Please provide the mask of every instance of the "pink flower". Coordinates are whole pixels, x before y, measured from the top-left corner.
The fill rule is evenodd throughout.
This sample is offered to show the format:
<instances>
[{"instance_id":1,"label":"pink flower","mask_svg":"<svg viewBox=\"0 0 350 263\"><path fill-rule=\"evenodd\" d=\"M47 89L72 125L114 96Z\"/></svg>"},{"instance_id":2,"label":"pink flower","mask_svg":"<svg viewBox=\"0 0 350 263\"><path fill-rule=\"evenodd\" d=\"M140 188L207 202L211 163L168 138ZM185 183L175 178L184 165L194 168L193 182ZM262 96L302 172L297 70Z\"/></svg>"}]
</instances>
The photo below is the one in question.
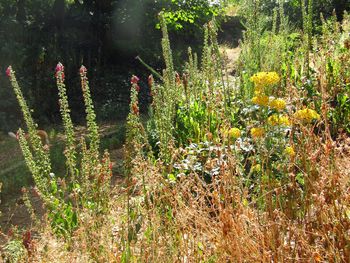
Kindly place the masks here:
<instances>
[{"instance_id":1,"label":"pink flower","mask_svg":"<svg viewBox=\"0 0 350 263\"><path fill-rule=\"evenodd\" d=\"M56 79L57 78L59 77L59 73L61 73L61 80L64 80L65 77L64 72L64 66L59 62L56 67L55 72L56 70L55 75Z\"/></svg>"},{"instance_id":2,"label":"pink flower","mask_svg":"<svg viewBox=\"0 0 350 263\"><path fill-rule=\"evenodd\" d=\"M12 71L12 67L11 66L7 66L9 67L6 69L6 75L11 78Z\"/></svg>"},{"instance_id":3,"label":"pink flower","mask_svg":"<svg viewBox=\"0 0 350 263\"><path fill-rule=\"evenodd\" d=\"M65 71L64 70L64 66L59 62L56 67L56 73L59 72Z\"/></svg>"},{"instance_id":4,"label":"pink flower","mask_svg":"<svg viewBox=\"0 0 350 263\"><path fill-rule=\"evenodd\" d=\"M87 71L86 67L83 65L82 65L80 69L80 74L84 74L85 75Z\"/></svg>"},{"instance_id":5,"label":"pink flower","mask_svg":"<svg viewBox=\"0 0 350 263\"><path fill-rule=\"evenodd\" d=\"M137 76L133 75L131 79L131 84L137 84L139 80L139 78Z\"/></svg>"}]
</instances>

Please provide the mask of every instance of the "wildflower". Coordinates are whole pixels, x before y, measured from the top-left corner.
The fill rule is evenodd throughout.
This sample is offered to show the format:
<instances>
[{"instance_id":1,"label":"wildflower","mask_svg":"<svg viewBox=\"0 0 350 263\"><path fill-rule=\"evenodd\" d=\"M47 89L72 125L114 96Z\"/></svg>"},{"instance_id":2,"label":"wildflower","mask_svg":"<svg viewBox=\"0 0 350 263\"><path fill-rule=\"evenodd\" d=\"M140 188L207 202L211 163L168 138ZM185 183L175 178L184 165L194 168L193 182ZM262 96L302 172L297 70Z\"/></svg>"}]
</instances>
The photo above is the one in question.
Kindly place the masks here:
<instances>
[{"instance_id":1,"label":"wildflower","mask_svg":"<svg viewBox=\"0 0 350 263\"><path fill-rule=\"evenodd\" d=\"M56 72L56 73L60 71L64 71L64 65L63 67L62 63L59 62L56 66L56 70L55 68Z\"/></svg>"},{"instance_id":2,"label":"wildflower","mask_svg":"<svg viewBox=\"0 0 350 263\"><path fill-rule=\"evenodd\" d=\"M6 70L6 75L10 78L11 78L12 72L12 68L13 67L9 66L8 67Z\"/></svg>"},{"instance_id":3,"label":"wildflower","mask_svg":"<svg viewBox=\"0 0 350 263\"><path fill-rule=\"evenodd\" d=\"M268 124L272 126L276 126L280 125L289 126L290 124L290 122L288 116L282 115L282 116L275 114L273 115L271 115L268 119Z\"/></svg>"},{"instance_id":4,"label":"wildflower","mask_svg":"<svg viewBox=\"0 0 350 263\"><path fill-rule=\"evenodd\" d=\"M131 79L131 83L138 93L140 90L140 88L138 84L139 78L137 76L133 75Z\"/></svg>"},{"instance_id":5,"label":"wildflower","mask_svg":"<svg viewBox=\"0 0 350 263\"><path fill-rule=\"evenodd\" d=\"M252 128L251 130L251 134L252 138L260 138L264 136L265 134L265 129L260 127L255 127L257 128Z\"/></svg>"},{"instance_id":6,"label":"wildflower","mask_svg":"<svg viewBox=\"0 0 350 263\"><path fill-rule=\"evenodd\" d=\"M84 75L88 72L87 71L86 67L82 65L80 69L80 74Z\"/></svg>"},{"instance_id":7,"label":"wildflower","mask_svg":"<svg viewBox=\"0 0 350 263\"><path fill-rule=\"evenodd\" d=\"M284 116L280 116L279 120L279 124L282 125L289 126L291 124L289 119L288 116L282 115Z\"/></svg>"},{"instance_id":8,"label":"wildflower","mask_svg":"<svg viewBox=\"0 0 350 263\"><path fill-rule=\"evenodd\" d=\"M296 111L294 114L294 117L298 120L306 123L310 123L313 120L318 120L320 119L320 115L314 110L306 108L306 109Z\"/></svg>"},{"instance_id":9,"label":"wildflower","mask_svg":"<svg viewBox=\"0 0 350 263\"><path fill-rule=\"evenodd\" d=\"M64 66L59 62L56 66L55 72L55 76L56 78L60 78L61 80L62 81L63 81L65 77L64 72Z\"/></svg>"},{"instance_id":10,"label":"wildflower","mask_svg":"<svg viewBox=\"0 0 350 263\"><path fill-rule=\"evenodd\" d=\"M294 157L296 154L294 148L290 146L287 146L284 151L284 153L291 157Z\"/></svg>"},{"instance_id":11,"label":"wildflower","mask_svg":"<svg viewBox=\"0 0 350 263\"><path fill-rule=\"evenodd\" d=\"M279 98L272 100L269 104L270 107L279 111L281 111L285 109L286 108L286 104L285 100L281 99L282 98Z\"/></svg>"},{"instance_id":12,"label":"wildflower","mask_svg":"<svg viewBox=\"0 0 350 263\"><path fill-rule=\"evenodd\" d=\"M133 75L131 79L131 84L138 84L139 78L137 76Z\"/></svg>"},{"instance_id":13,"label":"wildflower","mask_svg":"<svg viewBox=\"0 0 350 263\"><path fill-rule=\"evenodd\" d=\"M255 74L249 79L255 84L255 87L262 88L260 87L265 87L265 86L277 84L280 80L280 78L276 72L259 72Z\"/></svg>"},{"instance_id":14,"label":"wildflower","mask_svg":"<svg viewBox=\"0 0 350 263\"><path fill-rule=\"evenodd\" d=\"M259 95L254 97L253 96L252 101L253 103L261 106L267 106L269 103L269 97L265 95Z\"/></svg>"},{"instance_id":15,"label":"wildflower","mask_svg":"<svg viewBox=\"0 0 350 263\"><path fill-rule=\"evenodd\" d=\"M277 115L273 115L269 117L268 120L268 124L273 126L277 126L279 123L279 116Z\"/></svg>"},{"instance_id":16,"label":"wildflower","mask_svg":"<svg viewBox=\"0 0 350 263\"><path fill-rule=\"evenodd\" d=\"M240 129L236 128L231 128L228 132L229 138L232 139L236 139L240 137L241 136L241 132Z\"/></svg>"},{"instance_id":17,"label":"wildflower","mask_svg":"<svg viewBox=\"0 0 350 263\"><path fill-rule=\"evenodd\" d=\"M261 86L255 86L254 93L254 94L258 96L259 95L263 94L264 92L264 88Z\"/></svg>"}]
</instances>

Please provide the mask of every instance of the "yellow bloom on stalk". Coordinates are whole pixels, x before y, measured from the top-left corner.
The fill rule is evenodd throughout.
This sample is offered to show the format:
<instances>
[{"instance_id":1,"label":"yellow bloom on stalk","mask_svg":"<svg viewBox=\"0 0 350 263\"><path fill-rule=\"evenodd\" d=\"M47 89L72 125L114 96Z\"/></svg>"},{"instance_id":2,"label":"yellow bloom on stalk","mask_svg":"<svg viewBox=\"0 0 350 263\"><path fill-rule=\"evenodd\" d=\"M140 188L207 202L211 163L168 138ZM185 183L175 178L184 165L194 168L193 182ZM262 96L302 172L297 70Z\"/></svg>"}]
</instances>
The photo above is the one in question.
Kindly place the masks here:
<instances>
[{"instance_id":1,"label":"yellow bloom on stalk","mask_svg":"<svg viewBox=\"0 0 350 263\"><path fill-rule=\"evenodd\" d=\"M256 88L264 87L270 85L277 84L280 80L280 79L279 75L275 72L259 72L255 74L249 79L253 82L254 82Z\"/></svg>"},{"instance_id":2,"label":"yellow bloom on stalk","mask_svg":"<svg viewBox=\"0 0 350 263\"><path fill-rule=\"evenodd\" d=\"M252 128L251 130L251 134L252 138L260 138L264 136L265 134L265 129L260 127L255 127L257 128Z\"/></svg>"},{"instance_id":3,"label":"yellow bloom on stalk","mask_svg":"<svg viewBox=\"0 0 350 263\"><path fill-rule=\"evenodd\" d=\"M252 101L253 103L261 106L267 106L269 103L269 97L265 95L259 95L254 97L253 96Z\"/></svg>"},{"instance_id":4,"label":"yellow bloom on stalk","mask_svg":"<svg viewBox=\"0 0 350 263\"><path fill-rule=\"evenodd\" d=\"M290 124L290 122L288 116L282 115L281 116L276 114L272 115L268 118L268 124L272 126L276 126L280 125L289 126Z\"/></svg>"},{"instance_id":5,"label":"yellow bloom on stalk","mask_svg":"<svg viewBox=\"0 0 350 263\"><path fill-rule=\"evenodd\" d=\"M296 154L294 148L290 146L287 146L284 151L285 153L286 154L291 157L294 157Z\"/></svg>"},{"instance_id":6,"label":"yellow bloom on stalk","mask_svg":"<svg viewBox=\"0 0 350 263\"><path fill-rule=\"evenodd\" d=\"M260 86L255 86L254 93L256 96L261 95L264 93L264 87Z\"/></svg>"},{"instance_id":7,"label":"yellow bloom on stalk","mask_svg":"<svg viewBox=\"0 0 350 263\"><path fill-rule=\"evenodd\" d=\"M306 123L310 123L313 120L318 120L320 119L320 115L314 110L310 109L306 108L308 109L299 110L294 113L294 117L298 120Z\"/></svg>"},{"instance_id":8,"label":"yellow bloom on stalk","mask_svg":"<svg viewBox=\"0 0 350 263\"><path fill-rule=\"evenodd\" d=\"M232 139L236 139L240 137L241 136L241 132L240 129L236 128L231 128L228 132L229 138Z\"/></svg>"},{"instance_id":9,"label":"yellow bloom on stalk","mask_svg":"<svg viewBox=\"0 0 350 263\"><path fill-rule=\"evenodd\" d=\"M291 124L289 119L288 116L284 115L282 116L280 116L279 120L279 124L281 125L290 126L290 124Z\"/></svg>"},{"instance_id":10,"label":"yellow bloom on stalk","mask_svg":"<svg viewBox=\"0 0 350 263\"><path fill-rule=\"evenodd\" d=\"M285 100L284 100L280 98L276 98L278 99L273 99L269 104L270 107L279 111L281 111L285 109L286 108L286 104Z\"/></svg>"}]
</instances>

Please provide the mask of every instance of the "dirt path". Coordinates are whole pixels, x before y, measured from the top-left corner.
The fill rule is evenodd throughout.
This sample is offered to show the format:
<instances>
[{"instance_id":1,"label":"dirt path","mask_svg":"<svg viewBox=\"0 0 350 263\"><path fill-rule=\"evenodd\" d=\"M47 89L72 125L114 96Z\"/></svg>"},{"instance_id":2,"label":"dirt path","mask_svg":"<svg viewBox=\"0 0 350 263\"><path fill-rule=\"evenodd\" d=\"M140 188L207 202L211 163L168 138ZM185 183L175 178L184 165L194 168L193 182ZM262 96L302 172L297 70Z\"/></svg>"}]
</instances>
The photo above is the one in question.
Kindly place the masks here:
<instances>
[{"instance_id":1,"label":"dirt path","mask_svg":"<svg viewBox=\"0 0 350 263\"><path fill-rule=\"evenodd\" d=\"M236 63L237 63L241 51L240 47L233 47L233 48L226 45L221 45L220 47L220 51L223 56L224 62L226 66L227 72L228 74L232 76L235 74L237 67Z\"/></svg>"}]
</instances>

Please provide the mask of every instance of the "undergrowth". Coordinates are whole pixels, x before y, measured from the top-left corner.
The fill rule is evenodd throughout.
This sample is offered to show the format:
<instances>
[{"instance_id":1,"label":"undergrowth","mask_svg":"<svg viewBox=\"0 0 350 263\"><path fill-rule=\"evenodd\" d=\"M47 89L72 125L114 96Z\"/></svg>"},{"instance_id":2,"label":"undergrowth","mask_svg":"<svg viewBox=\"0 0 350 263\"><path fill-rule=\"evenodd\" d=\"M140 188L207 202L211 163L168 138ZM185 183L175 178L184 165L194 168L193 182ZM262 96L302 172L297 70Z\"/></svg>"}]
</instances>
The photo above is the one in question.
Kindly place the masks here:
<instances>
[{"instance_id":1,"label":"undergrowth","mask_svg":"<svg viewBox=\"0 0 350 263\"><path fill-rule=\"evenodd\" d=\"M163 72L148 79L153 101L150 107L147 125L140 121L138 98L139 78L132 76L130 110L126 125L125 164L125 181L109 191L110 172L108 154L101 158L99 154L99 138L85 68L80 69L90 142L88 147L83 137L78 147L74 137L65 90L63 66L59 63L56 74L61 110L67 140L65 152L68 173L62 177L51 176L49 151L45 150L35 136L35 126L10 67L9 76L23 110L31 137L29 146L20 130L20 143L39 192L48 208L48 218L51 228L46 228L28 242L28 236L16 234L8 241L5 256L18 254L35 261L62 261L74 259L80 262L337 262L350 262L350 205L349 173L345 162L348 154L343 146L349 133L350 43L350 18L346 13L341 23L334 18L323 22L321 35L312 35L312 1L303 6L304 28L298 32L291 28L283 10L283 2L275 12L271 31L266 27L255 1L248 1L246 13L248 17L236 81L228 77L216 37L218 28L215 20L205 25L204 48L201 60L189 48L187 61L181 73L175 71L165 20L161 18L163 38L162 43L165 65ZM24 248L13 240L22 239Z\"/></svg>"}]
</instances>

